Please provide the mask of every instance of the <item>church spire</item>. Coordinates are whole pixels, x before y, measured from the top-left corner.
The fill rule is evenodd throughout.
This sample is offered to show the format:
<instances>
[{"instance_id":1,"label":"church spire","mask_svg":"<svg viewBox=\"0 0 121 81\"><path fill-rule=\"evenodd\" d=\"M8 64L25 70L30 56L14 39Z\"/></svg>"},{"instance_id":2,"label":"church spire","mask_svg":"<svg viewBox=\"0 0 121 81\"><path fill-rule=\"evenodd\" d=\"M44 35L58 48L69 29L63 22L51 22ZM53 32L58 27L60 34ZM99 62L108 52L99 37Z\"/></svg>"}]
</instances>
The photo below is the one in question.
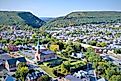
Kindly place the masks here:
<instances>
[{"instance_id":1,"label":"church spire","mask_svg":"<svg viewBox=\"0 0 121 81\"><path fill-rule=\"evenodd\" d=\"M40 53L40 49L39 40L39 36L38 38L37 49L37 53Z\"/></svg>"}]
</instances>

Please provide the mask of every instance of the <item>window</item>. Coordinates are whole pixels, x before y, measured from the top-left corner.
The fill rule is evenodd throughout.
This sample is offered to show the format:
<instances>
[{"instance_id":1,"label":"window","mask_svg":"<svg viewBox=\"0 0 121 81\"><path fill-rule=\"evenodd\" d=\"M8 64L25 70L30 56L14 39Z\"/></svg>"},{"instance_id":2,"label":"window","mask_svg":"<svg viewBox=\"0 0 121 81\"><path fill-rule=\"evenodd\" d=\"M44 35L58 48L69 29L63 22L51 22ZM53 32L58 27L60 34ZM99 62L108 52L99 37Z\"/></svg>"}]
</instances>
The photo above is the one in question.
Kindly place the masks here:
<instances>
[{"instance_id":1,"label":"window","mask_svg":"<svg viewBox=\"0 0 121 81\"><path fill-rule=\"evenodd\" d=\"M39 60L38 56L36 56L36 59Z\"/></svg>"}]
</instances>

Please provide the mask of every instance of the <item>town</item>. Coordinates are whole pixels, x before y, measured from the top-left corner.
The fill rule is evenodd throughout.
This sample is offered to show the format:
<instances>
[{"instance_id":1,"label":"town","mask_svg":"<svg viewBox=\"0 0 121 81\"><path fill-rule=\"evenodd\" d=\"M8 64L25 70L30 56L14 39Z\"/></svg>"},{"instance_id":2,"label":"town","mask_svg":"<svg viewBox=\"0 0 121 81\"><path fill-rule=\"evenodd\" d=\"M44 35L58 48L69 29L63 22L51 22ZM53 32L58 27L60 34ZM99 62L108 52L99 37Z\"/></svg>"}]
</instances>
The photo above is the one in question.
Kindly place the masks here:
<instances>
[{"instance_id":1,"label":"town","mask_svg":"<svg viewBox=\"0 0 121 81\"><path fill-rule=\"evenodd\" d=\"M121 81L121 5L121 0L0 0L0 81Z\"/></svg>"},{"instance_id":2,"label":"town","mask_svg":"<svg viewBox=\"0 0 121 81\"><path fill-rule=\"evenodd\" d=\"M86 24L78 26L73 26L54 28L54 27L47 29L42 28L38 29L29 29L23 30L20 25L1 25L0 38L0 80L3 81L17 81L15 80L22 81L108 81L106 80L113 81L111 80L115 77L115 73L119 79L121 76L121 28L121 23L113 23L109 24L105 23L100 23L102 24ZM5 26L5 28L1 28Z\"/></svg>"}]
</instances>

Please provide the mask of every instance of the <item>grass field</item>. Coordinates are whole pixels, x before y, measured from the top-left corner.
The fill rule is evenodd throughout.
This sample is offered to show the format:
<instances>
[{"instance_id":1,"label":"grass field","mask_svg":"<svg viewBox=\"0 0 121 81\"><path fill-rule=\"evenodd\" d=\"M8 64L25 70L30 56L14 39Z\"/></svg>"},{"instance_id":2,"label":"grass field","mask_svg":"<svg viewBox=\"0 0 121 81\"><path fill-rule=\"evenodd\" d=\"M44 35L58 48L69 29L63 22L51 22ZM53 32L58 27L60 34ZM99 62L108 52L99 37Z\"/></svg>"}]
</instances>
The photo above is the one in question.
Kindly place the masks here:
<instances>
[{"instance_id":1,"label":"grass field","mask_svg":"<svg viewBox=\"0 0 121 81\"><path fill-rule=\"evenodd\" d=\"M54 78L56 78L56 77L53 73L53 68L50 68L44 65L40 65L41 68L51 76Z\"/></svg>"}]
</instances>

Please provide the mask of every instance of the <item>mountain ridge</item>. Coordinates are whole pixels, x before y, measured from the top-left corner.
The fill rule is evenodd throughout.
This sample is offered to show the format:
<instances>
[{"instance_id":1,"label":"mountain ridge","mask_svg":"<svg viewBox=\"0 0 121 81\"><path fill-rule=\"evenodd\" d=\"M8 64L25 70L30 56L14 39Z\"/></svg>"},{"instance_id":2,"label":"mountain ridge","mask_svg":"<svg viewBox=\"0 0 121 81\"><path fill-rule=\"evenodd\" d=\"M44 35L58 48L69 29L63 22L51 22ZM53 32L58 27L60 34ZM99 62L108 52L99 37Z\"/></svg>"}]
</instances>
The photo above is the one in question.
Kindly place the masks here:
<instances>
[{"instance_id":1,"label":"mountain ridge","mask_svg":"<svg viewBox=\"0 0 121 81\"><path fill-rule=\"evenodd\" d=\"M44 24L46 23L34 15L30 12L22 11L0 11L0 24L12 25L15 24L20 24L24 25L25 24L29 25L33 27L40 27Z\"/></svg>"},{"instance_id":2,"label":"mountain ridge","mask_svg":"<svg viewBox=\"0 0 121 81\"><path fill-rule=\"evenodd\" d=\"M70 26L74 26L84 24L88 24L92 23L93 24L104 23L108 23L121 22L121 11L87 11L81 12L83 11L79 11L77 12L72 12L68 14L65 16L59 17L52 20L48 22L43 26L46 27L61 27Z\"/></svg>"},{"instance_id":3,"label":"mountain ridge","mask_svg":"<svg viewBox=\"0 0 121 81\"><path fill-rule=\"evenodd\" d=\"M20 24L24 25L26 24L36 28L43 27L47 27L45 28L52 27L60 27L71 26L75 26L83 24L90 24L90 23L94 24L97 23L95 24L102 23L108 23L121 22L121 11L82 11L72 12L64 16L59 17L52 19L54 18L43 17L44 18L43 20L41 19L42 17L38 18L38 17L34 15L30 12L24 11L0 11L0 24L12 25L15 24L22 25Z\"/></svg>"}]
</instances>

